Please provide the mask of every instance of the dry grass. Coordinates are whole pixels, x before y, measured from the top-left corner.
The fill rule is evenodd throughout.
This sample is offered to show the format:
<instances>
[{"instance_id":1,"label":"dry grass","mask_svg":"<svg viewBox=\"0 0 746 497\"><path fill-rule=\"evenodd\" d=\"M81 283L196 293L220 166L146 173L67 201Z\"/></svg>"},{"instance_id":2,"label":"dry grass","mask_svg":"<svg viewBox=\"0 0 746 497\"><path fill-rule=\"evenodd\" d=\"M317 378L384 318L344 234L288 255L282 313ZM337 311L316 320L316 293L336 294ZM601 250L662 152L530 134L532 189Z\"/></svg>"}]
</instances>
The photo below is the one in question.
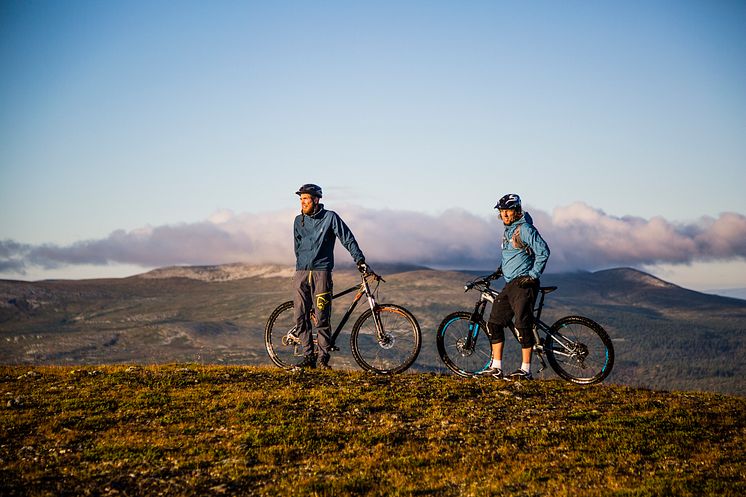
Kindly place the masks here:
<instances>
[{"instance_id":1,"label":"dry grass","mask_svg":"<svg viewBox=\"0 0 746 497\"><path fill-rule=\"evenodd\" d=\"M459 379L451 376L410 374L388 378L356 372L290 373L268 368L171 365L145 368L118 366L79 369L59 367L0 367L0 437L0 495L365 495L551 495L555 496L744 495L746 402L743 398L701 393L670 393L611 386L582 388L554 381L522 383Z\"/></svg>"}]
</instances>

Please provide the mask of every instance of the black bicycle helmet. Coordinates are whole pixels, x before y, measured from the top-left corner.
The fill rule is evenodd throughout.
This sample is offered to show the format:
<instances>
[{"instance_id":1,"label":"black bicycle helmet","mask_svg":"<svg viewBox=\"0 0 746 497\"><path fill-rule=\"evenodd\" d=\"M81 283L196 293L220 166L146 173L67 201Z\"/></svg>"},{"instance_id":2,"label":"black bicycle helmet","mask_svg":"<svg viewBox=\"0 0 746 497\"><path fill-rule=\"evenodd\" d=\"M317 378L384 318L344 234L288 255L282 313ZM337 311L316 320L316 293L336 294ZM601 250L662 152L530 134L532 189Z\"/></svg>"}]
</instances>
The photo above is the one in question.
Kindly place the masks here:
<instances>
[{"instance_id":1,"label":"black bicycle helmet","mask_svg":"<svg viewBox=\"0 0 746 497\"><path fill-rule=\"evenodd\" d=\"M507 194L500 198L494 208L501 210L506 209L521 209L521 200L519 195L515 194Z\"/></svg>"},{"instance_id":2,"label":"black bicycle helmet","mask_svg":"<svg viewBox=\"0 0 746 497\"><path fill-rule=\"evenodd\" d=\"M308 194L318 198L322 198L322 189L320 186L313 184L305 184L300 187L296 193L297 195Z\"/></svg>"}]
</instances>

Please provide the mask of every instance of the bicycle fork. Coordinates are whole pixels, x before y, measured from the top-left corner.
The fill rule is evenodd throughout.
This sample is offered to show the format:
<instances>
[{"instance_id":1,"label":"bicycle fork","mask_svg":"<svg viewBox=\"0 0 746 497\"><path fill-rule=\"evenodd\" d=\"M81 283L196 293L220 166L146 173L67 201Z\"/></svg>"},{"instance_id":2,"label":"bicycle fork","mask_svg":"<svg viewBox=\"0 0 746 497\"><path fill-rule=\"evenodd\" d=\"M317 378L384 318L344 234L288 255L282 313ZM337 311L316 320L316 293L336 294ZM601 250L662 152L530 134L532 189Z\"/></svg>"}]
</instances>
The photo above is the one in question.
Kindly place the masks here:
<instances>
[{"instance_id":1,"label":"bicycle fork","mask_svg":"<svg viewBox=\"0 0 746 497\"><path fill-rule=\"evenodd\" d=\"M482 320L486 305L487 300L483 298L476 303L469 322L469 331L466 337L466 340L463 346L463 350L469 353L473 352L476 342L478 336L480 323Z\"/></svg>"},{"instance_id":2,"label":"bicycle fork","mask_svg":"<svg viewBox=\"0 0 746 497\"><path fill-rule=\"evenodd\" d=\"M382 347L390 343L391 337L385 333L382 321L381 322L380 310L374 297L371 292L367 281L365 281L365 294L374 319L376 331L376 337L378 342Z\"/></svg>"}]
</instances>

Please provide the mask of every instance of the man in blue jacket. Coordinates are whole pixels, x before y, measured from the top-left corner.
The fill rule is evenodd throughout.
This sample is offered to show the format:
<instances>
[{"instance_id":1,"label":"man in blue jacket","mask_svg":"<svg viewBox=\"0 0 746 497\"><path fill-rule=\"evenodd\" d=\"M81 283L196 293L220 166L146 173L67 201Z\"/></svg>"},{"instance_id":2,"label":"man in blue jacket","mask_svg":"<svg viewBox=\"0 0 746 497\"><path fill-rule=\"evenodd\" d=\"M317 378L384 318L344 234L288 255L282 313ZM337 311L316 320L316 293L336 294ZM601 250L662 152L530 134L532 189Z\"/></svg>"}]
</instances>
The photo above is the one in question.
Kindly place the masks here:
<instances>
[{"instance_id":1,"label":"man in blue jacket","mask_svg":"<svg viewBox=\"0 0 746 497\"><path fill-rule=\"evenodd\" d=\"M490 366L481 373L503 379L502 359L505 331L505 327L514 326L522 349L522 366L507 377L513 379L532 379L530 368L532 348L535 343L533 311L533 307L539 290L539 279L545 268L550 252L546 243L532 223L530 216L522 210L520 197L516 194L508 194L499 199L496 207L505 226L502 243L502 266L491 276L495 279L502 275L507 283L493 304L488 323L488 330L492 351L492 360Z\"/></svg>"},{"instance_id":2,"label":"man in blue jacket","mask_svg":"<svg viewBox=\"0 0 746 497\"><path fill-rule=\"evenodd\" d=\"M294 220L294 244L296 259L296 271L294 279L294 312L297 329L303 348L304 358L296 366L302 368L315 368L318 360L320 369L329 369L329 349L331 345L331 327L330 323L333 283L332 272L334 265L334 248L337 237L349 252L361 272L365 273L367 269L364 256L358 245L352 232L336 213L325 209L321 202L322 188L314 184L303 184L296 193L300 197L301 213ZM318 354L314 350L311 313L313 311L317 331Z\"/></svg>"}]
</instances>

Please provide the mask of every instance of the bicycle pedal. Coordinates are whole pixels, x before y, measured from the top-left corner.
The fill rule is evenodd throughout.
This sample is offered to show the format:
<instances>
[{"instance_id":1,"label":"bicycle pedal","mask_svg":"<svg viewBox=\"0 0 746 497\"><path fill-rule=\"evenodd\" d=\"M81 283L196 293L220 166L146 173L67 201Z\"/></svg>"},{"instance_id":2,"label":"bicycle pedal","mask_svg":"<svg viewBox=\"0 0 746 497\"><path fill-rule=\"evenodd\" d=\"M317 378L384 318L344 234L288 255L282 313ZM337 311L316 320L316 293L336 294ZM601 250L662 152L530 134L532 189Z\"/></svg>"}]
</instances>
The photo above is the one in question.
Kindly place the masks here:
<instances>
[{"instance_id":1,"label":"bicycle pedal","mask_svg":"<svg viewBox=\"0 0 746 497\"><path fill-rule=\"evenodd\" d=\"M339 351L340 349L339 347L335 346L331 346L329 349L330 352L335 351Z\"/></svg>"}]
</instances>

